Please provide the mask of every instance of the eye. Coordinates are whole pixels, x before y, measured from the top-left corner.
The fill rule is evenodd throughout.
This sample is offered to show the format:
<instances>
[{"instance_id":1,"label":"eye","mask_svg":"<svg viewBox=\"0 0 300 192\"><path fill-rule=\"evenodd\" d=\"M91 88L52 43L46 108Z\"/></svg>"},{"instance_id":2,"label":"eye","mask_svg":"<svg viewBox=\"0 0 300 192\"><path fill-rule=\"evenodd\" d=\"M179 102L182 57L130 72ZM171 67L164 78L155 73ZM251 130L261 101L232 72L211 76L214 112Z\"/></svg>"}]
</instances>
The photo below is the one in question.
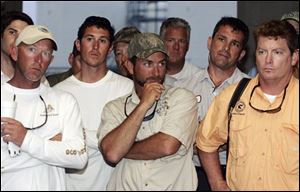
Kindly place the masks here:
<instances>
[{"instance_id":1,"label":"eye","mask_svg":"<svg viewBox=\"0 0 300 192\"><path fill-rule=\"evenodd\" d=\"M28 47L28 49L31 53L35 53L37 49L34 47Z\"/></svg>"},{"instance_id":2,"label":"eye","mask_svg":"<svg viewBox=\"0 0 300 192\"><path fill-rule=\"evenodd\" d=\"M240 43L238 42L232 42L232 45L238 48L240 47Z\"/></svg>"},{"instance_id":3,"label":"eye","mask_svg":"<svg viewBox=\"0 0 300 192\"><path fill-rule=\"evenodd\" d=\"M165 67L167 64L167 62L165 61L163 61L159 63L160 68L161 67Z\"/></svg>"},{"instance_id":4,"label":"eye","mask_svg":"<svg viewBox=\"0 0 300 192\"><path fill-rule=\"evenodd\" d=\"M107 42L108 44L108 40L104 38L102 39L100 39L100 43L106 44Z\"/></svg>"},{"instance_id":5,"label":"eye","mask_svg":"<svg viewBox=\"0 0 300 192\"><path fill-rule=\"evenodd\" d=\"M222 37L218 37L218 40L223 42L225 39Z\"/></svg>"},{"instance_id":6,"label":"eye","mask_svg":"<svg viewBox=\"0 0 300 192\"><path fill-rule=\"evenodd\" d=\"M266 51L260 49L258 50L257 51L258 56L259 55L263 55Z\"/></svg>"},{"instance_id":7,"label":"eye","mask_svg":"<svg viewBox=\"0 0 300 192\"><path fill-rule=\"evenodd\" d=\"M86 40L90 42L91 41L94 39L91 37L87 37Z\"/></svg>"},{"instance_id":8,"label":"eye","mask_svg":"<svg viewBox=\"0 0 300 192\"><path fill-rule=\"evenodd\" d=\"M275 53L273 54L278 55L282 55L284 53L281 51L277 50L273 52Z\"/></svg>"}]
</instances>

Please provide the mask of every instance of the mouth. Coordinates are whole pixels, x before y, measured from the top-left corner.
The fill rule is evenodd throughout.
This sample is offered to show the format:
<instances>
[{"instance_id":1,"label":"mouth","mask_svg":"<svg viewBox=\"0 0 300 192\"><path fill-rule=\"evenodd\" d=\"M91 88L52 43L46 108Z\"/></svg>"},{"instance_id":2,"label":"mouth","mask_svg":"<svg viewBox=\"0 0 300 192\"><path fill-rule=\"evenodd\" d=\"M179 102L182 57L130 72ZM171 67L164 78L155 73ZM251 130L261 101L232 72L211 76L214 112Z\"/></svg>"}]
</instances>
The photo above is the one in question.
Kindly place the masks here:
<instances>
[{"instance_id":1,"label":"mouth","mask_svg":"<svg viewBox=\"0 0 300 192\"><path fill-rule=\"evenodd\" d=\"M231 58L229 57L231 56L227 53L223 52L219 52L218 55L227 59Z\"/></svg>"}]
</instances>

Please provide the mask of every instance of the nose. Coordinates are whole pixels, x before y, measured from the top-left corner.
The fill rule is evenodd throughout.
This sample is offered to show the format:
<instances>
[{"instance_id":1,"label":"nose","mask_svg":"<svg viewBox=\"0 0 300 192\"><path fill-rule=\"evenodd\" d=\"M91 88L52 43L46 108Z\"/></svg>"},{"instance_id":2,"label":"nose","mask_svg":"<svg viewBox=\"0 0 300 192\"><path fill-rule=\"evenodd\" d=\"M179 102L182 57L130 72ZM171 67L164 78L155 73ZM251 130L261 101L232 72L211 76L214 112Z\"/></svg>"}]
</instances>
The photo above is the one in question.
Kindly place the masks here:
<instances>
[{"instance_id":1,"label":"nose","mask_svg":"<svg viewBox=\"0 0 300 192\"><path fill-rule=\"evenodd\" d=\"M225 51L229 51L230 47L230 43L226 43L223 45L225 45L224 49Z\"/></svg>"},{"instance_id":2,"label":"nose","mask_svg":"<svg viewBox=\"0 0 300 192\"><path fill-rule=\"evenodd\" d=\"M179 50L180 45L179 47L179 41L175 40L174 43L173 47L174 47L175 50Z\"/></svg>"},{"instance_id":3,"label":"nose","mask_svg":"<svg viewBox=\"0 0 300 192\"><path fill-rule=\"evenodd\" d=\"M153 76L156 76L154 77L159 76L159 66L155 65L157 66L153 67L152 74L153 72Z\"/></svg>"},{"instance_id":4,"label":"nose","mask_svg":"<svg viewBox=\"0 0 300 192\"><path fill-rule=\"evenodd\" d=\"M99 42L97 41L95 41L93 45L94 50L95 49L98 49L99 47Z\"/></svg>"},{"instance_id":5,"label":"nose","mask_svg":"<svg viewBox=\"0 0 300 192\"><path fill-rule=\"evenodd\" d=\"M41 64L43 60L42 53L41 51L40 53L35 56L35 62Z\"/></svg>"},{"instance_id":6,"label":"nose","mask_svg":"<svg viewBox=\"0 0 300 192\"><path fill-rule=\"evenodd\" d=\"M270 53L269 52L266 56L266 63L271 63L272 61L272 54Z\"/></svg>"}]
</instances>

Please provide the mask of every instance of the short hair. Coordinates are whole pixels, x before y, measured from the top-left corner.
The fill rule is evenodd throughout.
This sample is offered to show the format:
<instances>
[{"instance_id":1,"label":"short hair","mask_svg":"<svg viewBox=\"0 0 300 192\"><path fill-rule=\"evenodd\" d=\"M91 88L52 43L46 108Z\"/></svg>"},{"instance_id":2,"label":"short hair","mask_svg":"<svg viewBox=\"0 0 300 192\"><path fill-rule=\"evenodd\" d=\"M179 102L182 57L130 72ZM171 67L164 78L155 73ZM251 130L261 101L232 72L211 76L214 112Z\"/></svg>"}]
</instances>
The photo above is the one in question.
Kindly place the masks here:
<instances>
[{"instance_id":1,"label":"short hair","mask_svg":"<svg viewBox=\"0 0 300 192\"><path fill-rule=\"evenodd\" d=\"M190 42L191 28L188 22L185 20L181 18L174 17L170 17L164 21L163 22L160 28L160 36L163 38L166 32L167 28L184 28L187 32L187 39L188 43Z\"/></svg>"},{"instance_id":2,"label":"short hair","mask_svg":"<svg viewBox=\"0 0 300 192\"><path fill-rule=\"evenodd\" d=\"M109 34L109 40L111 45L114 40L114 33L115 31L110 22L107 18L95 16L91 16L87 18L86 18L82 25L80 27L77 34L77 39L80 40L83 38L84 33L86 29L86 28L90 27L95 26L98 28L102 28L108 30Z\"/></svg>"},{"instance_id":3,"label":"short hair","mask_svg":"<svg viewBox=\"0 0 300 192\"><path fill-rule=\"evenodd\" d=\"M214 38L216 34L219 30L221 26L225 26L227 25L233 28L234 31L238 31L242 32L244 36L242 44L243 48L245 48L249 38L249 29L247 25L241 20L237 18L233 17L222 17L215 26L213 31L212 38Z\"/></svg>"},{"instance_id":4,"label":"short hair","mask_svg":"<svg viewBox=\"0 0 300 192\"><path fill-rule=\"evenodd\" d=\"M256 28L254 32L254 37L257 48L258 37L272 37L276 39L280 38L288 40L287 41L288 47L291 53L294 53L295 50L299 48L298 41L298 37L297 33L295 29L291 24L284 20L283 21L275 20L271 20L271 21L263 23Z\"/></svg>"},{"instance_id":5,"label":"short hair","mask_svg":"<svg viewBox=\"0 0 300 192\"><path fill-rule=\"evenodd\" d=\"M2 15L1 16L1 36L3 35L4 31L12 22L16 20L20 20L25 22L29 25L33 25L34 23L30 16L22 12L14 11L10 11L8 12L7 12Z\"/></svg>"}]
</instances>

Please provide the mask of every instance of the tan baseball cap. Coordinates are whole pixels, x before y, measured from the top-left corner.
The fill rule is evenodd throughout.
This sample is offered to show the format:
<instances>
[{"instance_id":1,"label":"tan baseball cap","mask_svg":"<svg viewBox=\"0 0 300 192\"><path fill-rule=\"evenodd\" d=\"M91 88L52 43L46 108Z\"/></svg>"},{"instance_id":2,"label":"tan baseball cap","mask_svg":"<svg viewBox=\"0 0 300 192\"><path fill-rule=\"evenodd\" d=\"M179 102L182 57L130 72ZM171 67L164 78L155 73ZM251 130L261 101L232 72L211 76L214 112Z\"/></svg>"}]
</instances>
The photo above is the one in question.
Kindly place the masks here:
<instances>
[{"instance_id":1,"label":"tan baseball cap","mask_svg":"<svg viewBox=\"0 0 300 192\"><path fill-rule=\"evenodd\" d=\"M44 26L38 25L28 25L23 29L16 40L15 45L17 46L22 42L28 45L31 45L43 39L49 39L53 42L54 48L52 49L57 50L57 44L53 37L52 33Z\"/></svg>"},{"instance_id":2,"label":"tan baseball cap","mask_svg":"<svg viewBox=\"0 0 300 192\"><path fill-rule=\"evenodd\" d=\"M128 57L131 58L135 56L139 58L144 59L156 52L161 52L167 55L168 56L164 43L157 34L151 33L139 33L141 34L136 34L130 42L128 48Z\"/></svg>"}]
</instances>

